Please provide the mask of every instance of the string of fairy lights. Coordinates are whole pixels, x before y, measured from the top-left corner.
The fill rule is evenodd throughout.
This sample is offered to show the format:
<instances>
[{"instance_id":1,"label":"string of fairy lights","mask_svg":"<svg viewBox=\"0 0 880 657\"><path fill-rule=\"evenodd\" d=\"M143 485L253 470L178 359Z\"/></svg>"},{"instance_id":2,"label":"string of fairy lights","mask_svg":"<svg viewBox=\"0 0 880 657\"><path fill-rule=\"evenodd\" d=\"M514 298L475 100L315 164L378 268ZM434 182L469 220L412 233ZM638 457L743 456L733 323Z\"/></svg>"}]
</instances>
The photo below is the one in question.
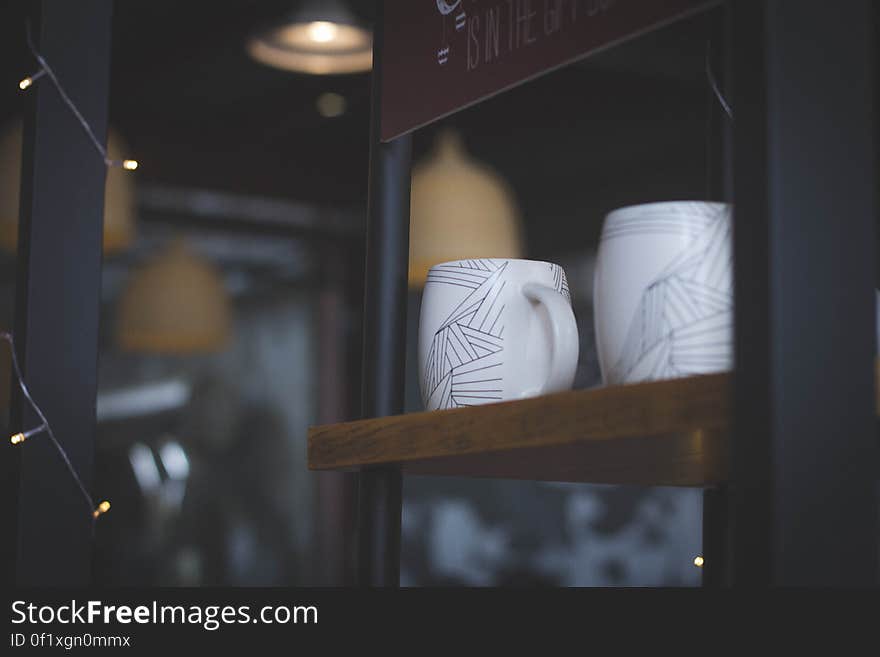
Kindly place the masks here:
<instances>
[{"instance_id":1,"label":"string of fairy lights","mask_svg":"<svg viewBox=\"0 0 880 657\"><path fill-rule=\"evenodd\" d=\"M32 437L45 434L64 463L87 505L92 522L110 510L110 501L104 500L96 504L63 446L56 436L45 414L30 392L20 369L13 334L6 332L0 332L0 338L9 344L14 375L21 393L39 419L40 424L27 430L16 433L9 438L12 446L20 446ZM31 35L29 22L26 26L26 37L28 48L39 66L37 71L19 82L19 89L23 92L28 90L40 79L45 78L49 80L66 106L77 120L101 158L106 167L117 167L132 171L138 168L138 160L131 159L115 160L110 158L106 148L98 138L92 128L63 87L57 75L48 62L35 47Z\"/></svg>"},{"instance_id":2,"label":"string of fairy lights","mask_svg":"<svg viewBox=\"0 0 880 657\"><path fill-rule=\"evenodd\" d=\"M732 120L734 119L733 110L720 88L713 69L711 60L712 54L712 44L711 41L707 43L705 62L705 73L711 89L717 100L727 116Z\"/></svg>"},{"instance_id":3,"label":"string of fairy lights","mask_svg":"<svg viewBox=\"0 0 880 657\"><path fill-rule=\"evenodd\" d=\"M36 82L45 76L51 81L62 100L77 120L104 162L107 167L120 167L127 170L134 170L138 168L138 160L131 159L115 160L110 158L106 148L97 137L89 124L62 86L55 72L43 56L39 53L34 45L31 34L29 22L26 27L26 36L28 48L40 67L37 71L19 82L19 90L26 91Z\"/></svg>"},{"instance_id":4,"label":"string of fairy lights","mask_svg":"<svg viewBox=\"0 0 880 657\"><path fill-rule=\"evenodd\" d=\"M57 439L45 414L33 398L22 375L17 356L13 336L7 332L0 332L0 338L8 343L10 349L13 372L23 396L39 418L40 424L26 431L17 433L11 436L10 441L13 445L20 445L33 436L45 433L60 456L86 502L94 520L111 509L109 501L105 500L96 505L69 457L61 444Z\"/></svg>"}]
</instances>

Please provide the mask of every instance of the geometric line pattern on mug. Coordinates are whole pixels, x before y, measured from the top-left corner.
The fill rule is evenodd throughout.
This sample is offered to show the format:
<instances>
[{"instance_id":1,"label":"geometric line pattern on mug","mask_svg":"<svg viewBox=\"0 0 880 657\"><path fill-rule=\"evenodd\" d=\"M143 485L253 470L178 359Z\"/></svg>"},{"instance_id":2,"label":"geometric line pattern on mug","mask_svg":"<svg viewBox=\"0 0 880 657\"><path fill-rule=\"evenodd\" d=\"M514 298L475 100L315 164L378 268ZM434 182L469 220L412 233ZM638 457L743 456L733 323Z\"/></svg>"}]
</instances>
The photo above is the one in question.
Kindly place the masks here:
<instances>
[{"instance_id":1,"label":"geometric line pattern on mug","mask_svg":"<svg viewBox=\"0 0 880 657\"><path fill-rule=\"evenodd\" d=\"M644 291L629 327L622 351L610 374L612 381L631 382L690 375L727 369L732 361L732 326L733 322L732 255L730 247L731 224L726 206L709 212L712 218L686 247L674 257Z\"/></svg>"},{"instance_id":2,"label":"geometric line pattern on mug","mask_svg":"<svg viewBox=\"0 0 880 657\"><path fill-rule=\"evenodd\" d=\"M464 287L471 290L446 318L434 335L426 359L423 386L426 407L440 409L474 405L503 399L503 379L500 368L503 363L503 320L504 304L499 302L506 283L503 276L508 264L507 260L477 259L431 268L427 283Z\"/></svg>"},{"instance_id":3,"label":"geometric line pattern on mug","mask_svg":"<svg viewBox=\"0 0 880 657\"><path fill-rule=\"evenodd\" d=\"M568 302L571 303L570 291L565 273L561 266L550 263L551 273L554 289L565 297Z\"/></svg>"},{"instance_id":4,"label":"geometric line pattern on mug","mask_svg":"<svg viewBox=\"0 0 880 657\"><path fill-rule=\"evenodd\" d=\"M720 209L723 213L728 211L722 206L715 206L698 203L682 203L678 205L674 217L670 216L669 210L659 203L656 207L644 207L637 213L632 216L617 216L613 223L604 225L601 235L601 242L620 237L655 234L692 236L702 234L707 227L717 221Z\"/></svg>"}]
</instances>

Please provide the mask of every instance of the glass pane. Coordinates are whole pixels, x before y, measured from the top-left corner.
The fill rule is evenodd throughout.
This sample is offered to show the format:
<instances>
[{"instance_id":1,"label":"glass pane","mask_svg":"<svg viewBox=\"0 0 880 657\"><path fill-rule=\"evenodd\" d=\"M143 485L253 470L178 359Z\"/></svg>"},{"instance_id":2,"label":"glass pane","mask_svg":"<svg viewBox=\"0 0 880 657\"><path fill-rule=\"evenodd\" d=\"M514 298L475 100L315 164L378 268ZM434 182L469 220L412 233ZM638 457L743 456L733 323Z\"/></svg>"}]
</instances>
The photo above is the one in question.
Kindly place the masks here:
<instances>
[{"instance_id":1,"label":"glass pane","mask_svg":"<svg viewBox=\"0 0 880 657\"><path fill-rule=\"evenodd\" d=\"M437 206L447 208L447 221L481 203L481 194L506 193L516 209L506 221L520 227L523 244L502 254L558 263L566 271L581 343L574 388L602 385L594 324L593 282L602 221L615 208L656 201L720 200L722 108L707 82L706 60L721 53L721 15L714 11L681 22L497 96L415 134L414 210L425 223L442 221ZM404 585L698 586L701 575L693 560L701 553L702 493L699 489L620 486L448 478L405 477L402 576ZM410 296L407 406L411 412L423 408L416 369L420 292ZM505 228L486 236L463 227L454 248L468 249L468 240L484 240L484 249L506 249ZM450 129L458 141L455 165L446 153ZM441 174L454 166L461 170L447 189ZM422 198L438 199L432 211L419 205ZM485 193L475 181L490 171ZM412 240L429 231L414 225ZM423 248L437 249L437 240ZM495 211L487 202L485 215ZM493 191L499 180L505 189Z\"/></svg>"}]
</instances>

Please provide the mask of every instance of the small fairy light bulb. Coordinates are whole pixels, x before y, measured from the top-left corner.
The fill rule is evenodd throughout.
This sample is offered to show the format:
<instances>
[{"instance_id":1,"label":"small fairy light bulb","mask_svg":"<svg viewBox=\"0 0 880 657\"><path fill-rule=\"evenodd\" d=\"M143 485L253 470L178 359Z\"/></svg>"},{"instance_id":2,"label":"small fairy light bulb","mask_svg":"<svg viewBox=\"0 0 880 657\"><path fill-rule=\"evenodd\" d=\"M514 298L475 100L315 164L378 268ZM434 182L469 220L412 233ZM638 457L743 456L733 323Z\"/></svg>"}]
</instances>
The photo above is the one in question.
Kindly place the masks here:
<instances>
[{"instance_id":1,"label":"small fairy light bulb","mask_svg":"<svg viewBox=\"0 0 880 657\"><path fill-rule=\"evenodd\" d=\"M110 510L110 504L108 500L103 500L93 512L93 517L96 518Z\"/></svg>"},{"instance_id":2,"label":"small fairy light bulb","mask_svg":"<svg viewBox=\"0 0 880 657\"><path fill-rule=\"evenodd\" d=\"M704 565L704 560L703 556L699 555L694 558L693 563L695 567L702 568Z\"/></svg>"},{"instance_id":3,"label":"small fairy light bulb","mask_svg":"<svg viewBox=\"0 0 880 657\"><path fill-rule=\"evenodd\" d=\"M46 72L43 68L34 74L30 76L26 77L19 82L19 86L20 90L24 91L31 87L36 80L43 76Z\"/></svg>"},{"instance_id":4,"label":"small fairy light bulb","mask_svg":"<svg viewBox=\"0 0 880 657\"><path fill-rule=\"evenodd\" d=\"M124 169L132 171L137 169L139 165L137 160L129 159L125 159L127 160L123 160L122 165Z\"/></svg>"},{"instance_id":5,"label":"small fairy light bulb","mask_svg":"<svg viewBox=\"0 0 880 657\"><path fill-rule=\"evenodd\" d=\"M13 445L17 445L22 443L32 436L40 433L45 430L45 424L23 432L17 433L10 437L10 441Z\"/></svg>"}]
</instances>

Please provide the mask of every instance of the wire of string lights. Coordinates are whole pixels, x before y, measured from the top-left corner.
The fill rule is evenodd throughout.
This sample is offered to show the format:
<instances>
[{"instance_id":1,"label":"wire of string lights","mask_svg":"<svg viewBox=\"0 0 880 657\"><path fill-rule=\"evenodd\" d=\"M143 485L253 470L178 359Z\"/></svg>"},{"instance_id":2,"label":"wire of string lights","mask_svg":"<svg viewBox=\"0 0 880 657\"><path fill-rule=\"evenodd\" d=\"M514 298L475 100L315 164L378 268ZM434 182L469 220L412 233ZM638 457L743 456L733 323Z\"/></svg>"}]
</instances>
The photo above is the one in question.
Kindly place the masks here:
<instances>
[{"instance_id":1,"label":"wire of string lights","mask_svg":"<svg viewBox=\"0 0 880 657\"><path fill-rule=\"evenodd\" d=\"M40 434L46 434L65 465L86 503L93 522L110 509L110 501L104 500L96 504L62 445L57 439L48 419L31 394L24 380L18 361L13 335L7 332L0 332L0 338L8 343L10 349L13 372L23 396L39 418L40 424L27 430L15 434L10 437L11 444L17 446ZM138 168L138 161L133 159L115 160L109 158L106 148L97 137L94 131L65 90L53 69L45 58L37 51L31 36L30 23L26 24L26 36L28 48L40 67L35 73L19 81L19 89L24 92L44 77L49 79L64 103L77 120L107 167L120 167L130 171Z\"/></svg>"}]
</instances>

